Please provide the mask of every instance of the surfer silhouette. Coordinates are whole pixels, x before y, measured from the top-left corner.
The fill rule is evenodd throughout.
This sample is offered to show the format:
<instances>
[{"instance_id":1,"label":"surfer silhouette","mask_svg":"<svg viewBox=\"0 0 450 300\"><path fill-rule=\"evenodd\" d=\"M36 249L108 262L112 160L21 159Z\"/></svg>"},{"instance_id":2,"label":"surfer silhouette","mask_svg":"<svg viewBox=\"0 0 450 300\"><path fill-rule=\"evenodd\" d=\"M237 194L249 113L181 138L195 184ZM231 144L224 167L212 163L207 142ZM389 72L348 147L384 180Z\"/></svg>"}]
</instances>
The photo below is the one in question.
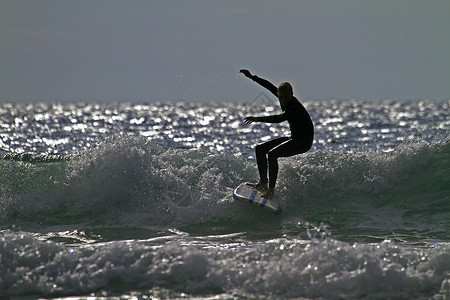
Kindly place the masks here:
<instances>
[{"instance_id":1,"label":"surfer silhouette","mask_svg":"<svg viewBox=\"0 0 450 300\"><path fill-rule=\"evenodd\" d=\"M247 116L244 120L246 124L250 124L254 122L279 123L285 121L289 123L291 133L291 137L281 137L263 143L256 146L255 151L260 178L259 182L251 185L260 190L266 191L262 196L268 198L273 198L278 174L278 157L288 157L307 152L311 147L313 142L314 132L313 123L308 112L305 108L293 94L292 86L287 82L281 83L278 88L268 81L251 74L247 69L241 69L240 73L251 79L267 89L276 96L279 100L282 111L282 113L277 115L265 116L258 117L252 116ZM266 176L269 169L269 180Z\"/></svg>"}]
</instances>

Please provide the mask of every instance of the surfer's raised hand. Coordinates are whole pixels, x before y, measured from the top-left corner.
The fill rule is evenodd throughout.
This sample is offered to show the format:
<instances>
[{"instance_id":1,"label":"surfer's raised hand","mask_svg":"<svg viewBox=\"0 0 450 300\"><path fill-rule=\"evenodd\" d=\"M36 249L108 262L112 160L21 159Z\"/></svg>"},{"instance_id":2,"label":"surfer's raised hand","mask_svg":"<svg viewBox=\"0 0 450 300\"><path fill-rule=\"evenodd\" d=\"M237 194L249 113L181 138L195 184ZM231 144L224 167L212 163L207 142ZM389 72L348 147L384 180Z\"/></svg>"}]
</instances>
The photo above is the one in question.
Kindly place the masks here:
<instances>
[{"instance_id":1,"label":"surfer's raised hand","mask_svg":"<svg viewBox=\"0 0 450 300\"><path fill-rule=\"evenodd\" d=\"M250 124L257 121L256 117L250 116L246 117L244 120L245 124Z\"/></svg>"},{"instance_id":2,"label":"surfer's raised hand","mask_svg":"<svg viewBox=\"0 0 450 300\"><path fill-rule=\"evenodd\" d=\"M243 73L246 77L251 78L252 78L253 75L250 73L251 72L245 69L241 69L240 72L241 73Z\"/></svg>"}]
</instances>

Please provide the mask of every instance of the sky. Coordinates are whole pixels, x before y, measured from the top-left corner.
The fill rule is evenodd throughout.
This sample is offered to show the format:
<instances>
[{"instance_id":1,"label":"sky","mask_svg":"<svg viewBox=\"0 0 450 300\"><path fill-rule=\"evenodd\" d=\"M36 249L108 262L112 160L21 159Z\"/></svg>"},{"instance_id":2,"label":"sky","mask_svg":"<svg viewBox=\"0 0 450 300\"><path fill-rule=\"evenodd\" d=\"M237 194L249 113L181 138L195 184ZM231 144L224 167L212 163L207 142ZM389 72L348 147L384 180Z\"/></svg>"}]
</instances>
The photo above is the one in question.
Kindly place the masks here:
<instances>
[{"instance_id":1,"label":"sky","mask_svg":"<svg viewBox=\"0 0 450 300\"><path fill-rule=\"evenodd\" d=\"M450 0L302 0L296 1L238 0L217 1L213 0L76 0L0 0L0 102L67 101L98 101L105 102L136 101L140 102L165 101L246 101L258 95L262 91L260 86L238 73L241 67L276 84L289 80L299 99L443 99L450 99Z\"/></svg>"}]
</instances>

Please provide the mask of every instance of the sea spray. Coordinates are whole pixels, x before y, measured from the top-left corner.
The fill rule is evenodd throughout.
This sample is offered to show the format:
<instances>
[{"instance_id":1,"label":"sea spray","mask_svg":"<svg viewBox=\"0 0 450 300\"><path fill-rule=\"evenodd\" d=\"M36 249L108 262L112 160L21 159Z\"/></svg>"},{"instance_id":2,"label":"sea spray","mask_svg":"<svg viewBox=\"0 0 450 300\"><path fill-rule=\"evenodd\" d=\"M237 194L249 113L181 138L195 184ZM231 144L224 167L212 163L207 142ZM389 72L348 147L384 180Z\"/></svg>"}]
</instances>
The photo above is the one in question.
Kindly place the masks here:
<instances>
[{"instance_id":1,"label":"sea spray","mask_svg":"<svg viewBox=\"0 0 450 300\"><path fill-rule=\"evenodd\" d=\"M233 219L240 222L249 212L243 203L233 203L231 192L240 182L255 180L257 173L255 163L251 160L197 150L170 149L137 137L123 137L107 140L95 148L62 161L30 162L3 160L2 198L1 207L3 220L12 223L34 219L40 222L66 223L67 218L83 219L96 223L107 223L112 219L126 222L127 214L134 215L141 214L141 223L177 225ZM413 147L404 147L390 153L376 152L352 153L339 151L333 152L318 151L287 159L280 159L281 170L277 187L277 195L285 207L285 212L280 218L286 218L307 217L318 223L324 222L341 223L354 226L367 226L384 230L403 229L427 230L442 232L448 222L447 211L442 209L448 208L448 175L444 172L448 161L449 149L448 143L443 145L420 144ZM394 218L381 224L376 214L385 215L389 211ZM428 224L428 219L440 215L442 221ZM134 217L133 224L140 221ZM246 211L243 215L238 207Z\"/></svg>"}]
</instances>

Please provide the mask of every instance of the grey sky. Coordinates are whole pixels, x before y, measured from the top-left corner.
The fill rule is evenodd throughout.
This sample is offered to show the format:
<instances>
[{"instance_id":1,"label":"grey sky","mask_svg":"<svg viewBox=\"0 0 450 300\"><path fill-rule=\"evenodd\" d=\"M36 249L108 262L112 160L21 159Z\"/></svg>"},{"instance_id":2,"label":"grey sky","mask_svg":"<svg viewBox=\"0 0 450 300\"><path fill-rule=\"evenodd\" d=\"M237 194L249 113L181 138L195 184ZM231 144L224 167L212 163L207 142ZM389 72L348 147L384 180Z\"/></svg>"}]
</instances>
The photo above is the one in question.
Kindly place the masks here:
<instances>
[{"instance_id":1,"label":"grey sky","mask_svg":"<svg viewBox=\"0 0 450 300\"><path fill-rule=\"evenodd\" d=\"M283 81L291 82L297 97L304 99L323 99L450 98L450 0L360 0L246 1L182 0L178 1L54 0L0 0L0 101L76 101L80 100L119 101L159 101L182 100L191 101L246 100L254 97L261 91L260 87L238 74L239 68L247 68L277 84Z\"/></svg>"}]
</instances>

